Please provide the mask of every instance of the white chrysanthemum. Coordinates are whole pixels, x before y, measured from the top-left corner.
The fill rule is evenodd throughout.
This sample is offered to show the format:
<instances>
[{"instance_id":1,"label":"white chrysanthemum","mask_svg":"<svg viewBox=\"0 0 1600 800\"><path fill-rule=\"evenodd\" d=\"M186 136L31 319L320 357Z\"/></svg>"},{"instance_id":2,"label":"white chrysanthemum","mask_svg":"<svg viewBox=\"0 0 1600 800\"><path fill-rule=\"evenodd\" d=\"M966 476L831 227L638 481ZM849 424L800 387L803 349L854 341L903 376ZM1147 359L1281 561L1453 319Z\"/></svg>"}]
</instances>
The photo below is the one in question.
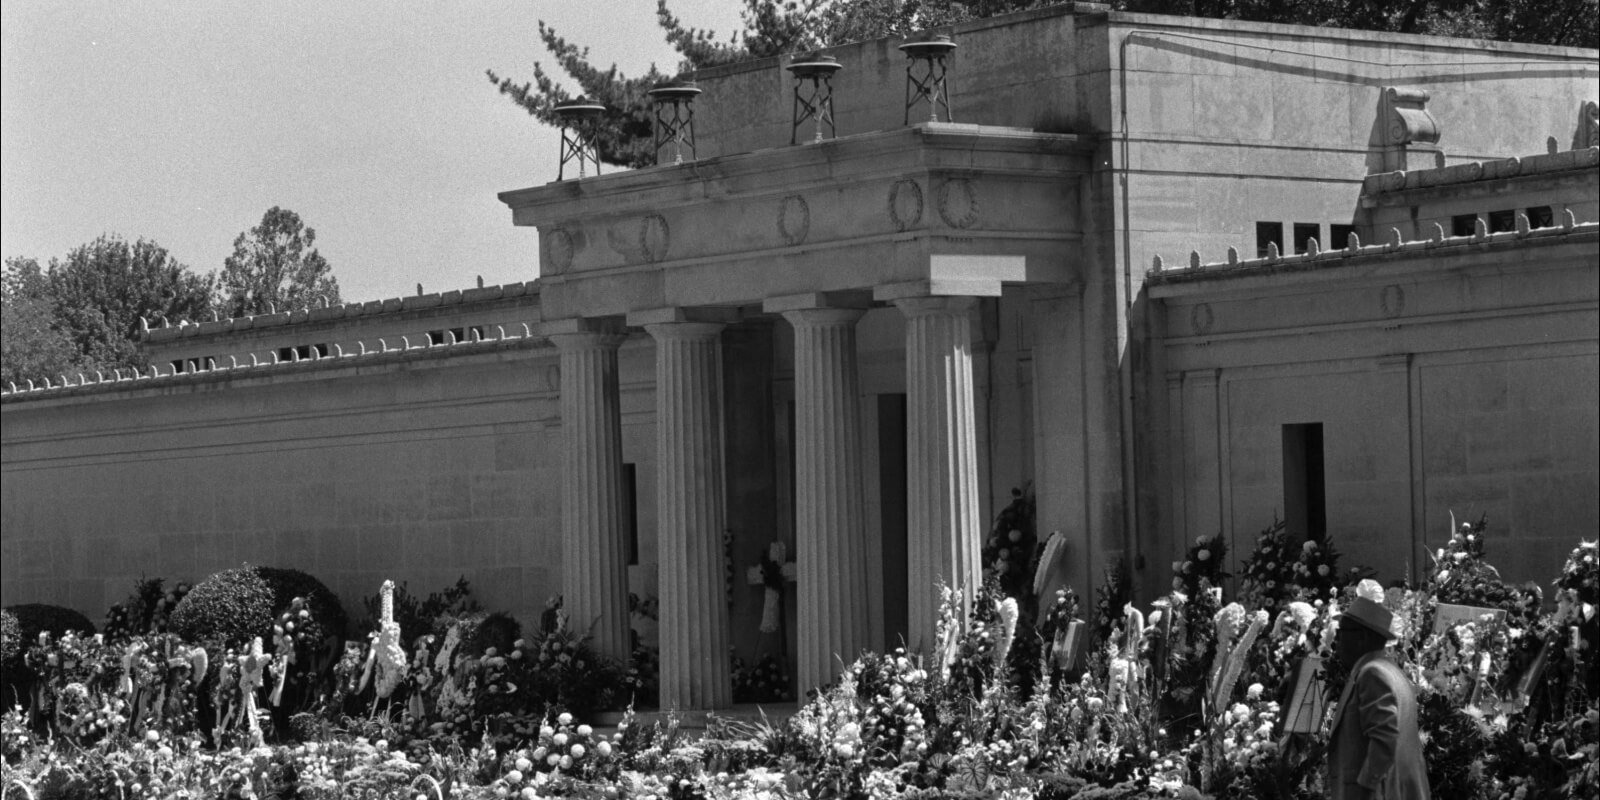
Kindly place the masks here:
<instances>
[{"instance_id":1,"label":"white chrysanthemum","mask_svg":"<svg viewBox=\"0 0 1600 800\"><path fill-rule=\"evenodd\" d=\"M1381 585L1376 581L1370 578L1361 580L1357 585L1355 591L1357 597L1364 598L1372 602L1382 604L1384 601L1384 591Z\"/></svg>"}]
</instances>

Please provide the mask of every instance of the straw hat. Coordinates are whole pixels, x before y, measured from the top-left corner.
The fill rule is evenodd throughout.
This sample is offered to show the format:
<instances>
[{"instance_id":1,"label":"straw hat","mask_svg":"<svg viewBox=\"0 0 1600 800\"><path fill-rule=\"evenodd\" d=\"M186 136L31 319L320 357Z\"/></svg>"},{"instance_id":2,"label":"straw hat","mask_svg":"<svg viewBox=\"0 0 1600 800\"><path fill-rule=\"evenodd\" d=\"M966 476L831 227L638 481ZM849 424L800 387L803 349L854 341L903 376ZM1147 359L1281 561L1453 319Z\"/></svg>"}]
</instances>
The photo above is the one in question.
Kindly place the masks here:
<instances>
[{"instance_id":1,"label":"straw hat","mask_svg":"<svg viewBox=\"0 0 1600 800\"><path fill-rule=\"evenodd\" d=\"M1340 616L1341 623L1348 621L1357 623L1370 630L1391 639L1397 638L1392 628L1393 613L1379 603L1364 597L1356 597Z\"/></svg>"}]
</instances>

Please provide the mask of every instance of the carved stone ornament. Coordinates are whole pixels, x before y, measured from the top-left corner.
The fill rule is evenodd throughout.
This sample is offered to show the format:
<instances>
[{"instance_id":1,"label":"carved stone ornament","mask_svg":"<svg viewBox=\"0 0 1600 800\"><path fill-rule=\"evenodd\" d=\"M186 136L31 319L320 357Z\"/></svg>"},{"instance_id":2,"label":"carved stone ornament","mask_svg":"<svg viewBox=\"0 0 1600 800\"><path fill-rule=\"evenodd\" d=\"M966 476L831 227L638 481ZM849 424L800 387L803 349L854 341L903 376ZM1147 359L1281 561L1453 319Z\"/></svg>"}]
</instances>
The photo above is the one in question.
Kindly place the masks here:
<instances>
[{"instance_id":1,"label":"carved stone ornament","mask_svg":"<svg viewBox=\"0 0 1600 800\"><path fill-rule=\"evenodd\" d=\"M1388 145L1397 146L1415 143L1438 143L1442 134L1437 121L1425 107L1430 95L1422 89L1395 87L1389 87L1384 91L1389 113L1386 123Z\"/></svg>"},{"instance_id":2,"label":"carved stone ornament","mask_svg":"<svg viewBox=\"0 0 1600 800\"><path fill-rule=\"evenodd\" d=\"M1190 316L1191 327L1196 335L1204 335L1212 329L1214 322L1214 313L1210 305L1206 303L1200 303L1192 308Z\"/></svg>"},{"instance_id":3,"label":"carved stone ornament","mask_svg":"<svg viewBox=\"0 0 1600 800\"><path fill-rule=\"evenodd\" d=\"M1574 149L1580 150L1592 147L1600 146L1600 105L1593 101L1586 101L1580 106L1579 120L1574 142Z\"/></svg>"},{"instance_id":4,"label":"carved stone ornament","mask_svg":"<svg viewBox=\"0 0 1600 800\"><path fill-rule=\"evenodd\" d=\"M625 227L619 222L606 226L606 243L612 251L626 260L636 258L637 254L633 251L635 243L625 232Z\"/></svg>"},{"instance_id":5,"label":"carved stone ornament","mask_svg":"<svg viewBox=\"0 0 1600 800\"><path fill-rule=\"evenodd\" d=\"M888 197L888 213L892 223L898 231L905 231L917 225L921 221L924 203L921 188L914 179L902 179L892 184Z\"/></svg>"},{"instance_id":6,"label":"carved stone ornament","mask_svg":"<svg viewBox=\"0 0 1600 800\"><path fill-rule=\"evenodd\" d=\"M550 267L556 272L564 272L571 267L575 251L573 237L567 230L558 228L550 232L547 238L546 244Z\"/></svg>"},{"instance_id":7,"label":"carved stone ornament","mask_svg":"<svg viewBox=\"0 0 1600 800\"><path fill-rule=\"evenodd\" d=\"M1401 315L1405 308L1405 294L1403 288L1396 284L1390 284L1383 288L1380 295L1380 310L1384 317L1393 319Z\"/></svg>"},{"instance_id":8,"label":"carved stone ornament","mask_svg":"<svg viewBox=\"0 0 1600 800\"><path fill-rule=\"evenodd\" d=\"M940 186L938 197L938 208L940 216L946 224L956 228L968 228L978 220L978 201L971 181L963 178L955 178L947 181Z\"/></svg>"},{"instance_id":9,"label":"carved stone ornament","mask_svg":"<svg viewBox=\"0 0 1600 800\"><path fill-rule=\"evenodd\" d=\"M670 246L670 230L664 217L658 214L651 214L642 218L639 225L639 244L644 260L649 263L655 263L664 259Z\"/></svg>"},{"instance_id":10,"label":"carved stone ornament","mask_svg":"<svg viewBox=\"0 0 1600 800\"><path fill-rule=\"evenodd\" d=\"M809 232L810 217L808 203L801 195L788 195L781 201L777 219L777 227L781 238L788 246L798 246L804 242Z\"/></svg>"}]
</instances>

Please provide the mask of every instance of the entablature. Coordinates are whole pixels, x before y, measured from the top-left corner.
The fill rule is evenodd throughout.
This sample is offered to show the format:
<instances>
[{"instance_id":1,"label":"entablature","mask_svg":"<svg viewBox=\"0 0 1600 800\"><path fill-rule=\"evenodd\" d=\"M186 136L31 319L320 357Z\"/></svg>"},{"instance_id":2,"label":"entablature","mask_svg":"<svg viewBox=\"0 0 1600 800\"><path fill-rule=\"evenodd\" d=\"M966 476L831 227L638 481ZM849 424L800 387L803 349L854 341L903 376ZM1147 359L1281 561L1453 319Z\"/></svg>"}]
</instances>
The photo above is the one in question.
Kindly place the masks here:
<instances>
[{"instance_id":1,"label":"entablature","mask_svg":"<svg viewBox=\"0 0 1600 800\"><path fill-rule=\"evenodd\" d=\"M516 224L540 228L542 314L545 319L602 316L673 306L741 306L786 294L867 289L917 280L952 286L951 265L970 259L980 279L993 277L990 258L1003 256L1018 267L998 276L1005 282L1069 282L1080 273L1081 203L1094 141L1074 135L1038 133L1022 129L930 122L907 128L603 176L502 193Z\"/></svg>"}]
</instances>

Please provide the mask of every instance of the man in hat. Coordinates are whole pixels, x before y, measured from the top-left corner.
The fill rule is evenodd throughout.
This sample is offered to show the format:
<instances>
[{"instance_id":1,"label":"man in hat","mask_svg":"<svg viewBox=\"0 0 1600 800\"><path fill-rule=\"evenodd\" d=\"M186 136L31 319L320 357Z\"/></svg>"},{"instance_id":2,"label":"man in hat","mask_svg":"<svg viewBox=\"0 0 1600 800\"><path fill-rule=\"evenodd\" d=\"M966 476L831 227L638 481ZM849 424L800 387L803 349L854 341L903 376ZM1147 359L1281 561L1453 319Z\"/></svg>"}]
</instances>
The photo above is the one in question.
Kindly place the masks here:
<instances>
[{"instance_id":1,"label":"man in hat","mask_svg":"<svg viewBox=\"0 0 1600 800\"><path fill-rule=\"evenodd\" d=\"M1338 703L1328 753L1326 793L1333 800L1428 800L1431 795L1417 723L1417 701L1412 683L1387 655L1386 646L1392 638L1392 612L1367 597L1358 597L1340 617L1336 643L1336 657L1340 665L1353 665Z\"/></svg>"}]
</instances>

